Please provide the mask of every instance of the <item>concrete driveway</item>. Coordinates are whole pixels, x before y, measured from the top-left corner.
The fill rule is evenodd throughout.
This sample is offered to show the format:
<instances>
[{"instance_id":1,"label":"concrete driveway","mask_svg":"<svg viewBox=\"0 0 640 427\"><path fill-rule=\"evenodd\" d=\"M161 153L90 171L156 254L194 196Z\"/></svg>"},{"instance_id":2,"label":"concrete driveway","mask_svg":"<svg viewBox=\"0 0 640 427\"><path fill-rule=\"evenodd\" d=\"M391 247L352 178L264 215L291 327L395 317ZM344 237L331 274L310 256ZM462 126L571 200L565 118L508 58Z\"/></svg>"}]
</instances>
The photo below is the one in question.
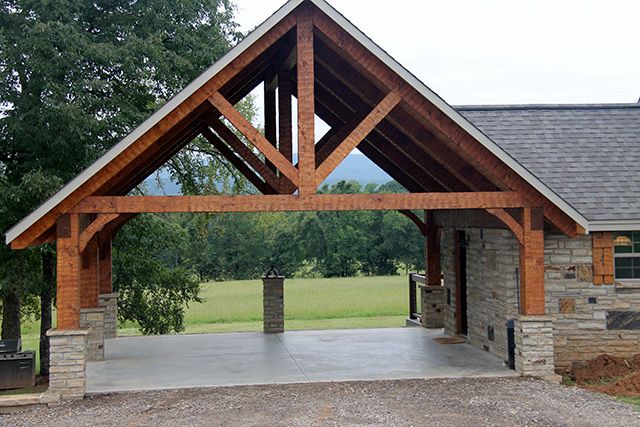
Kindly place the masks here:
<instances>
[{"instance_id":1,"label":"concrete driveway","mask_svg":"<svg viewBox=\"0 0 640 427\"><path fill-rule=\"evenodd\" d=\"M418 328L287 332L283 334L267 335L260 333L243 333L146 337L125 337L105 342L106 361L88 363L87 371L87 392L95 393L197 387L284 383L323 382L353 380L517 376L515 372L504 367L501 359L467 344L444 345L433 342L434 337L442 336L442 332Z\"/></svg>"}]
</instances>

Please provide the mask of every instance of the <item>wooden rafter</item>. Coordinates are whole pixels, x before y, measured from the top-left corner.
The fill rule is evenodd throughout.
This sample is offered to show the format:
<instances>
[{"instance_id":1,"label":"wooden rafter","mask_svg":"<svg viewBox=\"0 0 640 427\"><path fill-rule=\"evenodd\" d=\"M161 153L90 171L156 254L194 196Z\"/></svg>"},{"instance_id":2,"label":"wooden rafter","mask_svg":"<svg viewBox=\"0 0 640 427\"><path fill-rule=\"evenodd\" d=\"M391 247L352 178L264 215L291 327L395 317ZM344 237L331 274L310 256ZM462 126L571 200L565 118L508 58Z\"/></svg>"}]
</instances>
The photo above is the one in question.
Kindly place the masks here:
<instances>
[{"instance_id":1,"label":"wooden rafter","mask_svg":"<svg viewBox=\"0 0 640 427\"><path fill-rule=\"evenodd\" d=\"M322 13L317 13L314 22L321 33L337 46L339 52L357 63L361 71L372 81L389 90L398 90L404 101L410 108L405 111L414 115L419 120L429 117L425 122L439 139L495 184L496 186L520 192L528 197L532 204L543 205L545 216L548 220L570 237L576 236L578 229L575 222L516 173L455 123L441 111L429 102L416 90L389 69L381 60L370 53L366 48L356 41L342 28Z\"/></svg>"},{"instance_id":2,"label":"wooden rafter","mask_svg":"<svg viewBox=\"0 0 640 427\"><path fill-rule=\"evenodd\" d=\"M278 76L278 107L279 117L278 121L279 131L279 149L282 154L289 162L293 163L293 149L292 126L292 89L290 80L287 77L285 71L281 71Z\"/></svg>"},{"instance_id":3,"label":"wooden rafter","mask_svg":"<svg viewBox=\"0 0 640 427\"><path fill-rule=\"evenodd\" d=\"M300 181L298 187L301 195L315 194L317 188L315 176L316 172L315 147L314 66L314 52L313 41L314 13L312 8L302 8L297 15L297 68L298 124L298 143L299 163L298 167Z\"/></svg>"},{"instance_id":4,"label":"wooden rafter","mask_svg":"<svg viewBox=\"0 0 640 427\"><path fill-rule=\"evenodd\" d=\"M298 172L292 164L239 112L219 93L215 92L209 99L212 105L239 131L272 163L291 181L297 185L298 183Z\"/></svg>"},{"instance_id":5,"label":"wooden rafter","mask_svg":"<svg viewBox=\"0 0 640 427\"><path fill-rule=\"evenodd\" d=\"M268 185L279 193L294 185L289 181L285 181L280 178L248 147L239 139L237 135L233 132L218 118L213 117L208 121L212 128L225 143L252 168L253 168L266 183Z\"/></svg>"},{"instance_id":6,"label":"wooden rafter","mask_svg":"<svg viewBox=\"0 0 640 427\"><path fill-rule=\"evenodd\" d=\"M270 185L266 183L240 158L236 154L236 153L225 144L212 132L208 129L203 129L202 134L224 158L228 160L241 174L263 194L275 194L275 190Z\"/></svg>"},{"instance_id":7,"label":"wooden rafter","mask_svg":"<svg viewBox=\"0 0 640 427\"><path fill-rule=\"evenodd\" d=\"M420 193L398 194L320 194L304 196L286 195L212 196L120 196L88 197L71 210L76 213L133 213L150 212L154 213L185 212L260 212L283 211L353 211L364 210L463 209L510 208L527 206L526 202L517 192L478 192L474 193Z\"/></svg>"},{"instance_id":8,"label":"wooden rafter","mask_svg":"<svg viewBox=\"0 0 640 427\"><path fill-rule=\"evenodd\" d=\"M329 176L329 175L358 145L387 115L400 102L400 98L397 93L392 92L387 95L355 129L336 147L332 153L321 165L316 172L316 187Z\"/></svg>"}]
</instances>

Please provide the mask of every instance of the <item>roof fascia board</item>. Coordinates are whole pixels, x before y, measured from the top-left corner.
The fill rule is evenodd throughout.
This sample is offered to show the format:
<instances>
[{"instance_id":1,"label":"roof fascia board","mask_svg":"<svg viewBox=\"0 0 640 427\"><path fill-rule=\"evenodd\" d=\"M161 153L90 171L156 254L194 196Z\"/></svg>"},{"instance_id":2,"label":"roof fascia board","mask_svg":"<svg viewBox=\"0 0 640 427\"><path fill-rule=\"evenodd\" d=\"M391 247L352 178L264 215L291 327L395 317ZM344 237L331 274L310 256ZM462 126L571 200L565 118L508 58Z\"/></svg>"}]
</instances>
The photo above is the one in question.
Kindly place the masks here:
<instances>
[{"instance_id":1,"label":"roof fascia board","mask_svg":"<svg viewBox=\"0 0 640 427\"><path fill-rule=\"evenodd\" d=\"M631 231L640 230L640 220L603 220L599 221L591 221L589 224L589 232L606 231Z\"/></svg>"},{"instance_id":2,"label":"roof fascia board","mask_svg":"<svg viewBox=\"0 0 640 427\"><path fill-rule=\"evenodd\" d=\"M215 75L221 71L303 2L305 0L290 0L250 33L219 60L192 82L183 90L165 104L127 136L113 147L75 178L39 207L6 232L6 244L10 243L86 182L153 127L172 111L180 105Z\"/></svg>"},{"instance_id":3,"label":"roof fascia board","mask_svg":"<svg viewBox=\"0 0 640 427\"><path fill-rule=\"evenodd\" d=\"M588 220L574 208L541 181L500 147L429 88L368 37L346 18L324 0L309 0L344 29L353 37L433 104L478 141L524 179L544 196L556 205L577 223L586 229L588 228Z\"/></svg>"}]
</instances>

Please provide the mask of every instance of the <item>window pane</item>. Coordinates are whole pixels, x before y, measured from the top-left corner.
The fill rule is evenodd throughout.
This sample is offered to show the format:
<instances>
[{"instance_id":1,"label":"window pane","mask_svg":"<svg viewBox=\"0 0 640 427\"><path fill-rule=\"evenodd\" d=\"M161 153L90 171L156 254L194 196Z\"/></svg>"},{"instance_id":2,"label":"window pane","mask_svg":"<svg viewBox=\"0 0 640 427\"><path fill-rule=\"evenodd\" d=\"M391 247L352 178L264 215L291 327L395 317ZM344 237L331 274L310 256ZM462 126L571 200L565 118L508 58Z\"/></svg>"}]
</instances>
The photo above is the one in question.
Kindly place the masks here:
<instances>
[{"instance_id":1,"label":"window pane","mask_svg":"<svg viewBox=\"0 0 640 427\"><path fill-rule=\"evenodd\" d=\"M633 278L635 279L639 279L640 277L640 268L633 268Z\"/></svg>"},{"instance_id":2,"label":"window pane","mask_svg":"<svg viewBox=\"0 0 640 427\"><path fill-rule=\"evenodd\" d=\"M618 279L629 279L633 278L632 275L632 269L630 268L616 268L615 271L615 277Z\"/></svg>"},{"instance_id":3,"label":"window pane","mask_svg":"<svg viewBox=\"0 0 640 427\"><path fill-rule=\"evenodd\" d=\"M640 268L640 258L636 257L632 259L632 264L634 268Z\"/></svg>"},{"instance_id":4,"label":"window pane","mask_svg":"<svg viewBox=\"0 0 640 427\"><path fill-rule=\"evenodd\" d=\"M631 246L616 246L615 249L615 253L619 254L632 253L634 248Z\"/></svg>"},{"instance_id":5,"label":"window pane","mask_svg":"<svg viewBox=\"0 0 640 427\"><path fill-rule=\"evenodd\" d=\"M629 258L625 257L624 258L618 257L619 258L615 258L615 264L616 268L621 267L632 267L633 265L633 258Z\"/></svg>"},{"instance_id":6,"label":"window pane","mask_svg":"<svg viewBox=\"0 0 640 427\"><path fill-rule=\"evenodd\" d=\"M631 237L634 242L640 242L640 232L636 232L638 231L631 233L625 233Z\"/></svg>"},{"instance_id":7,"label":"window pane","mask_svg":"<svg viewBox=\"0 0 640 427\"><path fill-rule=\"evenodd\" d=\"M640 242L634 242L633 248L633 252L636 253L640 253Z\"/></svg>"}]
</instances>

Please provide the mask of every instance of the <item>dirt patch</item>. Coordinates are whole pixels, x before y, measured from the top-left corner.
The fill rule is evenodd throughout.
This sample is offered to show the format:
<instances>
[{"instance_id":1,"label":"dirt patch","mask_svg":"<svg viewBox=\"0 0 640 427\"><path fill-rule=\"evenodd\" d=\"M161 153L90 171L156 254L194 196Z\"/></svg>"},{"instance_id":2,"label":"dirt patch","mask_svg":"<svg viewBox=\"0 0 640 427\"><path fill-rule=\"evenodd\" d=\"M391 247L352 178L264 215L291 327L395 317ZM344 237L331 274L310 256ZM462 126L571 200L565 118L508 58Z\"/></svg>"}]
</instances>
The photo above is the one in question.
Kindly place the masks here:
<instances>
[{"instance_id":1,"label":"dirt patch","mask_svg":"<svg viewBox=\"0 0 640 427\"><path fill-rule=\"evenodd\" d=\"M568 376L579 386L617 396L625 396L636 397L640 396L640 353L630 358L624 358L603 354L588 362L576 363L572 366Z\"/></svg>"}]
</instances>

